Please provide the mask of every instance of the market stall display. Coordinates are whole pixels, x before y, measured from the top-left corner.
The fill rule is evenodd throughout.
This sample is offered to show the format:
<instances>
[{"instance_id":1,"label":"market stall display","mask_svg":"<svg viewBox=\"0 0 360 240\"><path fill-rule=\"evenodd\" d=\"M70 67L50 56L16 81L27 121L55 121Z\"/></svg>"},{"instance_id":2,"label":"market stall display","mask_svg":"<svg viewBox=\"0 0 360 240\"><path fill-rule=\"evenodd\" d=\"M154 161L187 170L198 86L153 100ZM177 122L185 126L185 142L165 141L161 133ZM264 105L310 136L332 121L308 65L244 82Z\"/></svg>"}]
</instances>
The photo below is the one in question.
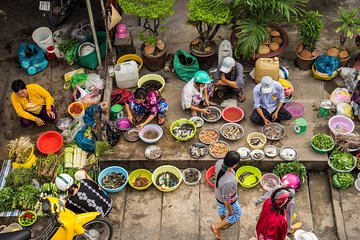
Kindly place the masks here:
<instances>
[{"instance_id":1,"label":"market stall display","mask_svg":"<svg viewBox=\"0 0 360 240\"><path fill-rule=\"evenodd\" d=\"M275 187L275 186L280 184L280 178L276 175L272 173L266 173L261 177L260 182L261 185L265 191L269 191Z\"/></svg>"},{"instance_id":2,"label":"market stall display","mask_svg":"<svg viewBox=\"0 0 360 240\"><path fill-rule=\"evenodd\" d=\"M185 184L190 185L190 186L198 184L201 179L201 173L198 169L194 168L187 168L182 171L183 181L184 179Z\"/></svg>"},{"instance_id":3,"label":"market stall display","mask_svg":"<svg viewBox=\"0 0 360 240\"><path fill-rule=\"evenodd\" d=\"M240 158L242 159L246 159L250 157L250 153L251 153L250 149L249 149L245 147L241 147L236 151L240 154Z\"/></svg>"},{"instance_id":4,"label":"market stall display","mask_svg":"<svg viewBox=\"0 0 360 240\"><path fill-rule=\"evenodd\" d=\"M11 140L10 141L6 146L8 150L8 155L12 163L13 168L29 168L34 165L35 165L36 157L34 154L34 146L31 142L29 136L19 136L21 137Z\"/></svg>"},{"instance_id":5,"label":"market stall display","mask_svg":"<svg viewBox=\"0 0 360 240\"><path fill-rule=\"evenodd\" d=\"M36 222L37 218L37 214L33 211L25 211L18 217L18 221L21 226L25 226L26 227L30 226Z\"/></svg>"},{"instance_id":6,"label":"market stall display","mask_svg":"<svg viewBox=\"0 0 360 240\"><path fill-rule=\"evenodd\" d=\"M128 173L124 168L117 166L111 166L101 171L98 177L98 182L101 187L107 192L114 193L118 192L124 189L129 179L128 178Z\"/></svg>"},{"instance_id":7,"label":"market stall display","mask_svg":"<svg viewBox=\"0 0 360 240\"><path fill-rule=\"evenodd\" d=\"M259 149L254 149L256 150L252 150L250 154L251 158L254 160L259 161L264 159L265 158L265 154L263 150Z\"/></svg>"},{"instance_id":8,"label":"market stall display","mask_svg":"<svg viewBox=\"0 0 360 240\"><path fill-rule=\"evenodd\" d=\"M195 143L190 146L188 151L189 155L193 158L198 159L202 158L208 154L208 149L206 145L202 143Z\"/></svg>"},{"instance_id":9,"label":"market stall display","mask_svg":"<svg viewBox=\"0 0 360 240\"><path fill-rule=\"evenodd\" d=\"M174 166L170 165L164 165L159 167L153 171L152 180L153 183L160 191L165 192L169 192L173 191L178 188L182 181L182 174L180 170Z\"/></svg>"},{"instance_id":10,"label":"market stall display","mask_svg":"<svg viewBox=\"0 0 360 240\"><path fill-rule=\"evenodd\" d=\"M55 131L46 131L39 136L37 140L37 148L40 152L45 154L56 153L60 150L63 144L63 138L61 134Z\"/></svg>"},{"instance_id":11,"label":"market stall display","mask_svg":"<svg viewBox=\"0 0 360 240\"><path fill-rule=\"evenodd\" d=\"M326 153L330 151L334 148L335 144L335 143L334 139L330 136L326 134L317 134L313 136L310 141L310 144L313 150L318 153Z\"/></svg>"},{"instance_id":12,"label":"market stall display","mask_svg":"<svg viewBox=\"0 0 360 240\"><path fill-rule=\"evenodd\" d=\"M328 160L328 164L331 169L336 173L345 173L345 172L349 173L355 168L356 164L356 159L354 156L347 152L343 152L336 150L332 152Z\"/></svg>"},{"instance_id":13,"label":"market stall display","mask_svg":"<svg viewBox=\"0 0 360 240\"><path fill-rule=\"evenodd\" d=\"M159 146L153 145L149 145L151 146L148 146L145 150L144 154L147 159L151 160L155 160L161 157L162 153L161 148Z\"/></svg>"},{"instance_id":14,"label":"market stall display","mask_svg":"<svg viewBox=\"0 0 360 240\"><path fill-rule=\"evenodd\" d=\"M230 106L225 108L224 108L222 112L222 118L226 121L230 123L240 122L244 117L244 111L240 107Z\"/></svg>"},{"instance_id":15,"label":"market stall display","mask_svg":"<svg viewBox=\"0 0 360 240\"><path fill-rule=\"evenodd\" d=\"M133 171L132 171L129 176L129 185L135 189L138 190L144 190L150 187L152 183L152 174L149 170L145 169L137 169Z\"/></svg>"},{"instance_id":16,"label":"market stall display","mask_svg":"<svg viewBox=\"0 0 360 240\"><path fill-rule=\"evenodd\" d=\"M140 139L146 143L151 144L155 143L159 141L163 134L163 130L162 129L159 125L155 124L148 124L144 126L139 133L139 135Z\"/></svg>"},{"instance_id":17,"label":"market stall display","mask_svg":"<svg viewBox=\"0 0 360 240\"><path fill-rule=\"evenodd\" d=\"M296 160L298 156L298 152L297 151L294 147L290 146L285 146L281 148L279 154L282 159L286 161L292 161Z\"/></svg>"},{"instance_id":18,"label":"market stall display","mask_svg":"<svg viewBox=\"0 0 360 240\"><path fill-rule=\"evenodd\" d=\"M214 129L210 129L204 129L200 132L198 137L200 141L201 142L205 144L210 144L216 141L220 138L220 135L218 131Z\"/></svg>"},{"instance_id":19,"label":"market stall display","mask_svg":"<svg viewBox=\"0 0 360 240\"><path fill-rule=\"evenodd\" d=\"M334 187L340 189L346 189L352 186L353 185L355 180L351 173L337 173L336 174L335 173L331 179L331 181Z\"/></svg>"},{"instance_id":20,"label":"market stall display","mask_svg":"<svg viewBox=\"0 0 360 240\"><path fill-rule=\"evenodd\" d=\"M221 126L220 131L221 135L226 139L232 141L239 140L244 134L244 130L242 126L236 123L226 123Z\"/></svg>"},{"instance_id":21,"label":"market stall display","mask_svg":"<svg viewBox=\"0 0 360 240\"><path fill-rule=\"evenodd\" d=\"M204 125L204 121L201 117L195 116L196 117L191 117L189 120L194 122L195 126L198 128L202 127Z\"/></svg>"},{"instance_id":22,"label":"market stall display","mask_svg":"<svg viewBox=\"0 0 360 240\"><path fill-rule=\"evenodd\" d=\"M272 123L268 125L266 125L262 128L262 132L266 137L269 140L278 140L282 139L285 135L285 129L281 124L277 123Z\"/></svg>"},{"instance_id":23,"label":"market stall display","mask_svg":"<svg viewBox=\"0 0 360 240\"><path fill-rule=\"evenodd\" d=\"M229 151L230 151L230 147L226 142L222 141L218 141L211 143L209 147L209 153L212 157L217 158L224 158Z\"/></svg>"},{"instance_id":24,"label":"market stall display","mask_svg":"<svg viewBox=\"0 0 360 240\"><path fill-rule=\"evenodd\" d=\"M240 185L245 188L254 188L260 181L262 175L260 170L253 166L247 165L239 168L236 172L236 178L237 178Z\"/></svg>"},{"instance_id":25,"label":"market stall display","mask_svg":"<svg viewBox=\"0 0 360 240\"><path fill-rule=\"evenodd\" d=\"M176 140L181 141L185 141L189 140L195 136L196 132L196 126L194 122L190 120L183 118L173 122L170 127L170 132L171 134Z\"/></svg>"},{"instance_id":26,"label":"market stall display","mask_svg":"<svg viewBox=\"0 0 360 240\"><path fill-rule=\"evenodd\" d=\"M125 135L124 135L126 140L130 142L135 142L139 140L140 140L139 135L139 131L137 129L133 128L132 129L128 129L125 133Z\"/></svg>"},{"instance_id":27,"label":"market stall display","mask_svg":"<svg viewBox=\"0 0 360 240\"><path fill-rule=\"evenodd\" d=\"M275 146L271 145L267 145L264 149L264 152L266 156L272 158L276 157L279 153L279 149Z\"/></svg>"},{"instance_id":28,"label":"market stall display","mask_svg":"<svg viewBox=\"0 0 360 240\"><path fill-rule=\"evenodd\" d=\"M260 149L264 147L266 143L267 140L265 135L259 132L252 132L254 133L250 133L247 137L247 142L249 146L253 149Z\"/></svg>"},{"instance_id":29,"label":"market stall display","mask_svg":"<svg viewBox=\"0 0 360 240\"><path fill-rule=\"evenodd\" d=\"M216 122L221 119L221 110L218 108L213 106L211 106L207 108L211 112L208 114L203 114L201 111L201 116L205 121L213 123L214 122Z\"/></svg>"},{"instance_id":30,"label":"market stall display","mask_svg":"<svg viewBox=\"0 0 360 240\"><path fill-rule=\"evenodd\" d=\"M352 132L354 130L355 126L354 122L349 118L345 116L341 115L336 115L332 117L331 117L328 122L328 125L331 131L334 135L343 134L348 134Z\"/></svg>"}]
</instances>

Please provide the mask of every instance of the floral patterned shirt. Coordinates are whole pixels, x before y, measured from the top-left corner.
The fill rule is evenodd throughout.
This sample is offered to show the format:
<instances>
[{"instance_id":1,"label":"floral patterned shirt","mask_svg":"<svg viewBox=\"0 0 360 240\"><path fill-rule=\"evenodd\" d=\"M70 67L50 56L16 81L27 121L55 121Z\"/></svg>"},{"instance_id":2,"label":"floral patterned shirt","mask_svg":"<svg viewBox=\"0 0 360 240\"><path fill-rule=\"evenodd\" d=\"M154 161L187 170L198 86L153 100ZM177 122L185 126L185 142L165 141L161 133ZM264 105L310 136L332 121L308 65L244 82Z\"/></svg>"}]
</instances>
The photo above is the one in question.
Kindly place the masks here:
<instances>
[{"instance_id":1,"label":"floral patterned shirt","mask_svg":"<svg viewBox=\"0 0 360 240\"><path fill-rule=\"evenodd\" d=\"M158 91L148 91L148 93L146 97L144 102L141 104L137 101L134 95L134 93L129 96L126 103L128 104L133 103L135 103L143 106L150 110L151 115L153 116L157 116L158 110L158 104L160 100L164 100Z\"/></svg>"}]
</instances>

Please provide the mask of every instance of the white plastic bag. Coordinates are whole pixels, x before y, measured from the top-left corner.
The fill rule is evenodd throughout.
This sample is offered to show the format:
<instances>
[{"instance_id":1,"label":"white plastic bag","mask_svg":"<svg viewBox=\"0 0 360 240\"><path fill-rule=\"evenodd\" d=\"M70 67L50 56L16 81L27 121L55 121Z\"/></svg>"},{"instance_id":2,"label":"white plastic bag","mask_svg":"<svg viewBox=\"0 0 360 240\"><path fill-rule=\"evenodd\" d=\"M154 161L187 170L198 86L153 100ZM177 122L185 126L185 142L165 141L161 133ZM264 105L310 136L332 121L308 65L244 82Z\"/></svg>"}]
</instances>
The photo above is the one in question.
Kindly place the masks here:
<instances>
[{"instance_id":1,"label":"white plastic bag","mask_svg":"<svg viewBox=\"0 0 360 240\"><path fill-rule=\"evenodd\" d=\"M100 78L100 75L96 74L88 74L88 77L86 81L85 86L88 90L90 90L94 87L100 90L104 89L104 80Z\"/></svg>"},{"instance_id":2,"label":"white plastic bag","mask_svg":"<svg viewBox=\"0 0 360 240\"><path fill-rule=\"evenodd\" d=\"M345 88L336 88L332 93L330 97L330 99L336 107L339 103L350 103L351 99L351 95L347 89Z\"/></svg>"},{"instance_id":3,"label":"white plastic bag","mask_svg":"<svg viewBox=\"0 0 360 240\"><path fill-rule=\"evenodd\" d=\"M63 131L62 131L61 135L63 136L65 142L67 143L72 142L79 130L80 131L85 125L83 118L77 118L75 119L74 119L68 128Z\"/></svg>"},{"instance_id":4,"label":"white plastic bag","mask_svg":"<svg viewBox=\"0 0 360 240\"><path fill-rule=\"evenodd\" d=\"M353 116L353 111L351 105L348 103L339 103L337 106L337 115L343 115L348 117L352 119L353 119L354 115Z\"/></svg>"}]
</instances>

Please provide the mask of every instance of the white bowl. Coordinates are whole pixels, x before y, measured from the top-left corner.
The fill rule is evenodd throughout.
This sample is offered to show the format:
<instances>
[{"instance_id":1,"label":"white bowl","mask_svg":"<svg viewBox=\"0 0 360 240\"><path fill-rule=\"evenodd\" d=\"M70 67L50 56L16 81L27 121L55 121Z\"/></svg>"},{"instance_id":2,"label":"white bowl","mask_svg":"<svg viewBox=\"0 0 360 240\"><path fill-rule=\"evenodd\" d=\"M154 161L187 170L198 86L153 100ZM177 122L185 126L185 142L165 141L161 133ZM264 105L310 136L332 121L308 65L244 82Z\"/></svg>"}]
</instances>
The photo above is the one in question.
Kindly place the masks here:
<instances>
[{"instance_id":1,"label":"white bowl","mask_svg":"<svg viewBox=\"0 0 360 240\"><path fill-rule=\"evenodd\" d=\"M272 158L276 157L279 153L279 149L275 146L271 145L267 145L264 149L264 152L266 156Z\"/></svg>"},{"instance_id":2,"label":"white bowl","mask_svg":"<svg viewBox=\"0 0 360 240\"><path fill-rule=\"evenodd\" d=\"M246 147L241 147L236 151L240 154L240 158L242 159L246 159L250 157L250 153L251 153L250 149Z\"/></svg>"},{"instance_id":3,"label":"white bowl","mask_svg":"<svg viewBox=\"0 0 360 240\"><path fill-rule=\"evenodd\" d=\"M250 154L252 159L256 161L260 161L264 159L265 158L265 154L263 150L259 149L256 149L252 151L251 152ZM254 155L256 154L261 154L261 157L259 158L255 158Z\"/></svg>"},{"instance_id":4,"label":"white bowl","mask_svg":"<svg viewBox=\"0 0 360 240\"><path fill-rule=\"evenodd\" d=\"M193 121L197 128L199 128L203 126L204 125L204 121L201 117L195 116L196 117L192 117L188 120Z\"/></svg>"},{"instance_id":5,"label":"white bowl","mask_svg":"<svg viewBox=\"0 0 360 240\"><path fill-rule=\"evenodd\" d=\"M360 179L356 179L355 183L355 187L360 193Z\"/></svg>"},{"instance_id":6,"label":"white bowl","mask_svg":"<svg viewBox=\"0 0 360 240\"><path fill-rule=\"evenodd\" d=\"M298 152L297 151L294 147L289 146L285 146L280 149L280 153L279 154L282 159L286 161L292 161L296 160L298 156ZM291 158L290 156L291 154Z\"/></svg>"}]
</instances>

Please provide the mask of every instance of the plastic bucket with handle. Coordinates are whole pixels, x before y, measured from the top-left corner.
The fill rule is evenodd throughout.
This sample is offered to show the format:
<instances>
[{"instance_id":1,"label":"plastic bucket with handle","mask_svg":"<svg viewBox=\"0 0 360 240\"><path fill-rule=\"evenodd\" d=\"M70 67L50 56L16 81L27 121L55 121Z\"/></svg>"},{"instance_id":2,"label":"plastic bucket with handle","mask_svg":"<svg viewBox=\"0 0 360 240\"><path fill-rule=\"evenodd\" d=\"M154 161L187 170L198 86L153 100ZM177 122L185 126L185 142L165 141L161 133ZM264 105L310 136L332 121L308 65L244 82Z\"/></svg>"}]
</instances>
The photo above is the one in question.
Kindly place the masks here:
<instances>
[{"instance_id":1,"label":"plastic bucket with handle","mask_svg":"<svg viewBox=\"0 0 360 240\"><path fill-rule=\"evenodd\" d=\"M54 44L54 42L52 32L49 28L45 27L39 27L41 28L37 28L32 34L32 38L33 40L43 51L45 54L47 51L47 47L49 46L53 46Z\"/></svg>"}]
</instances>

